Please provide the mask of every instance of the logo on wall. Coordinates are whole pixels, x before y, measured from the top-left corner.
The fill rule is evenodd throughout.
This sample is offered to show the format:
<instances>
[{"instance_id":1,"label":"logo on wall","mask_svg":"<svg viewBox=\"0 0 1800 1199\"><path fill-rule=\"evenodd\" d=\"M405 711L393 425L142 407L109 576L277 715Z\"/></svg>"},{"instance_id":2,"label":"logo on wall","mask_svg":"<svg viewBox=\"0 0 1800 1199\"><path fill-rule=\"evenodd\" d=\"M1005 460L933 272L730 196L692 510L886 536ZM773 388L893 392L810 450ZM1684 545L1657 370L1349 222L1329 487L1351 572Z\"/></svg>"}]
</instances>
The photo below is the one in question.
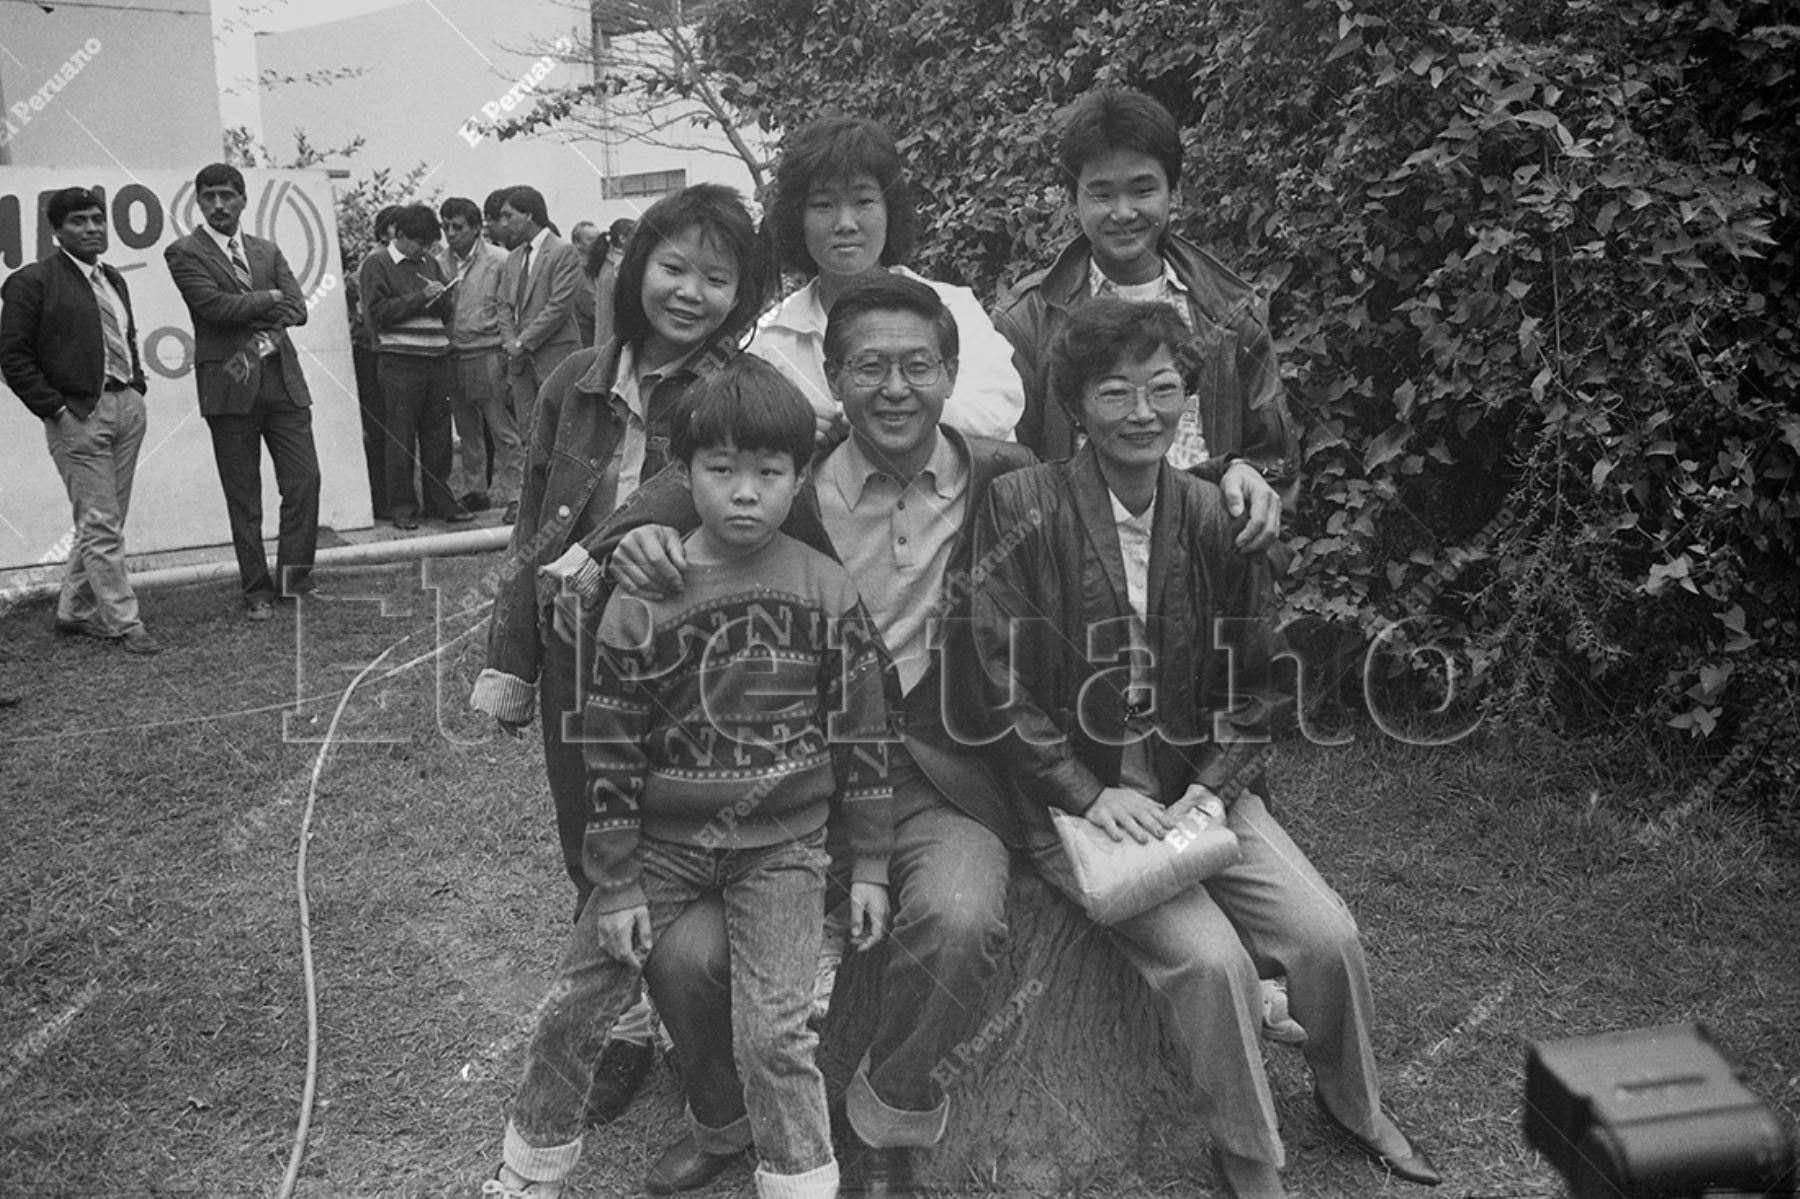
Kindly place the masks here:
<instances>
[{"instance_id":1,"label":"logo on wall","mask_svg":"<svg viewBox=\"0 0 1800 1199\"><path fill-rule=\"evenodd\" d=\"M274 242L280 247L304 295L316 295L330 272L328 255L330 242L327 219L310 195L289 180L267 180L259 184L246 180L250 195L241 219L244 232ZM169 203L170 219L179 235L185 236L203 222L195 200L192 181L183 183Z\"/></svg>"}]
</instances>

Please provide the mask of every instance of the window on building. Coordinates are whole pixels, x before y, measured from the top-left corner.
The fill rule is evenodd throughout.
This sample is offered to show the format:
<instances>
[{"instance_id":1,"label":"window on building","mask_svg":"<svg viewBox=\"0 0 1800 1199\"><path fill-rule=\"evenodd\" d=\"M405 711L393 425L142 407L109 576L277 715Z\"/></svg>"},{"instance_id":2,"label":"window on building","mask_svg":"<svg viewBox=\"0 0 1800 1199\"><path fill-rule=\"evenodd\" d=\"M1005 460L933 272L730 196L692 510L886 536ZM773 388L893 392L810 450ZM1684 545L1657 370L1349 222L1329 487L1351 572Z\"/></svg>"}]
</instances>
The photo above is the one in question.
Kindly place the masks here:
<instances>
[{"instance_id":1,"label":"window on building","mask_svg":"<svg viewBox=\"0 0 1800 1199\"><path fill-rule=\"evenodd\" d=\"M606 178L603 182L603 197L613 199L659 196L679 191L686 187L685 169L630 174Z\"/></svg>"}]
</instances>

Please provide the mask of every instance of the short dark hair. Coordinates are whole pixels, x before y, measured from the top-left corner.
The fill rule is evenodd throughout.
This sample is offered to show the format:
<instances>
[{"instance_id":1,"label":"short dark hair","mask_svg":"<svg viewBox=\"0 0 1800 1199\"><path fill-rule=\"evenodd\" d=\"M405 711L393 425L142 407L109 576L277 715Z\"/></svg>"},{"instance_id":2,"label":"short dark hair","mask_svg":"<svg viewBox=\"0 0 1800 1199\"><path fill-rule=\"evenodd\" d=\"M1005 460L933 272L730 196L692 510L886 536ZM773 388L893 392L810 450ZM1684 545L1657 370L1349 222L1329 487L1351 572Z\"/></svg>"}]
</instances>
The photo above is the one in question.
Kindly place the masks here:
<instances>
[{"instance_id":1,"label":"short dark hair","mask_svg":"<svg viewBox=\"0 0 1800 1199\"><path fill-rule=\"evenodd\" d=\"M737 190L720 184L697 184L661 199L645 212L621 259L614 289L614 333L628 345L641 345L653 331L642 305L642 288L649 258L663 243L692 230L727 253L738 265L738 289L735 303L712 340L732 338L750 326L763 307L769 274L755 226Z\"/></svg>"},{"instance_id":2,"label":"short dark hair","mask_svg":"<svg viewBox=\"0 0 1800 1199\"><path fill-rule=\"evenodd\" d=\"M426 203L413 203L403 207L394 218L393 225L396 234L429 245L441 237L441 227L438 217Z\"/></svg>"},{"instance_id":3,"label":"short dark hair","mask_svg":"<svg viewBox=\"0 0 1800 1199\"><path fill-rule=\"evenodd\" d=\"M94 209L100 209L104 217L105 207L102 195L98 190L81 187L67 187L52 193L46 205L46 217L52 229L60 229L70 215Z\"/></svg>"},{"instance_id":4,"label":"short dark hair","mask_svg":"<svg viewBox=\"0 0 1800 1199\"><path fill-rule=\"evenodd\" d=\"M959 357L959 334L954 316L934 288L920 281L885 272L873 272L851 282L838 297L830 310L823 345L825 361L831 368L842 362L852 325L860 316L877 311L901 311L913 313L932 323L940 355L947 361Z\"/></svg>"},{"instance_id":5,"label":"short dark hair","mask_svg":"<svg viewBox=\"0 0 1800 1199\"><path fill-rule=\"evenodd\" d=\"M528 185L521 185L511 189L504 198L504 204L524 215L531 217L535 224L541 228L551 227L546 201L542 193L537 189Z\"/></svg>"},{"instance_id":6,"label":"short dark hair","mask_svg":"<svg viewBox=\"0 0 1800 1199\"><path fill-rule=\"evenodd\" d=\"M1090 162L1113 151L1124 150L1146 154L1160 163L1170 189L1176 188L1182 174L1183 156L1179 126L1168 109L1147 94L1129 89L1104 89L1088 93L1074 104L1064 122L1059 141L1059 159L1066 186L1071 193L1076 189L1082 169Z\"/></svg>"},{"instance_id":7,"label":"short dark hair","mask_svg":"<svg viewBox=\"0 0 1800 1199\"><path fill-rule=\"evenodd\" d=\"M386 205L378 211L372 225L373 235L377 241L385 241L392 233L395 220L402 210L403 206L399 205Z\"/></svg>"},{"instance_id":8,"label":"short dark hair","mask_svg":"<svg viewBox=\"0 0 1800 1199\"><path fill-rule=\"evenodd\" d=\"M195 178L195 192L223 186L233 188L241 197L248 194L243 174L235 167L226 163L214 162L200 169Z\"/></svg>"},{"instance_id":9,"label":"short dark hair","mask_svg":"<svg viewBox=\"0 0 1800 1199\"><path fill-rule=\"evenodd\" d=\"M1052 340L1048 364L1048 391L1071 415L1080 418L1082 393L1088 385L1124 362L1143 362L1165 347L1177 355L1191 334L1175 308L1163 302L1133 302L1099 297L1074 308L1067 325Z\"/></svg>"},{"instance_id":10,"label":"short dark hair","mask_svg":"<svg viewBox=\"0 0 1800 1199\"><path fill-rule=\"evenodd\" d=\"M445 223L454 218L461 218L470 228L479 228L483 223L483 213L473 200L466 197L457 196L444 200L438 210L439 216Z\"/></svg>"},{"instance_id":11,"label":"short dark hair","mask_svg":"<svg viewBox=\"0 0 1800 1199\"><path fill-rule=\"evenodd\" d=\"M489 193L483 202L482 211L485 220L491 221L498 219L501 209L510 193L515 190L517 185L510 185L495 190Z\"/></svg>"},{"instance_id":12,"label":"short dark hair","mask_svg":"<svg viewBox=\"0 0 1800 1199\"><path fill-rule=\"evenodd\" d=\"M896 143L888 128L874 120L831 115L814 121L785 138L776 171L769 217L782 265L806 276L816 275L819 268L805 246L804 218L808 193L816 184L848 180L863 173L872 177L882 192L887 212L887 231L879 262L886 267L906 262L910 256L917 236L918 216Z\"/></svg>"},{"instance_id":13,"label":"short dark hair","mask_svg":"<svg viewBox=\"0 0 1800 1199\"><path fill-rule=\"evenodd\" d=\"M631 218L622 217L614 220L611 224L608 231L608 238L615 247L622 248L637 226L637 221Z\"/></svg>"},{"instance_id":14,"label":"short dark hair","mask_svg":"<svg viewBox=\"0 0 1800 1199\"><path fill-rule=\"evenodd\" d=\"M697 453L726 446L745 451L789 454L797 472L807 468L816 444L816 421L811 405L792 382L770 363L752 354L741 354L717 371L691 386L683 400L687 418L677 421L671 433L670 450L673 459L689 466Z\"/></svg>"}]
</instances>

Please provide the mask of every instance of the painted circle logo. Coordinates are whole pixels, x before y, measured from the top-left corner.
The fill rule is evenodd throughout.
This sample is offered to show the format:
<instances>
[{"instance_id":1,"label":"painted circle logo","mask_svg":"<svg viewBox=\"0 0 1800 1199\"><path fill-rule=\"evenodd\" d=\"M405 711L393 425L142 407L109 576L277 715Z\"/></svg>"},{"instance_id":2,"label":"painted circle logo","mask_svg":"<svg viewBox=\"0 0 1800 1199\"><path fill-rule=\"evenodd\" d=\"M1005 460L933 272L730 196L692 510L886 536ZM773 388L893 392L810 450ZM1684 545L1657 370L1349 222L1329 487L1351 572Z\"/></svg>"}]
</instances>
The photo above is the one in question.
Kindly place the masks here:
<instances>
[{"instance_id":1,"label":"painted circle logo","mask_svg":"<svg viewBox=\"0 0 1800 1199\"><path fill-rule=\"evenodd\" d=\"M327 219L311 196L294 182L283 179L247 180L250 196L242 217L242 227L246 233L273 241L280 247L304 295L314 295L330 271L329 255L331 240ZM169 204L169 217L179 235L185 236L202 222L191 181L184 182Z\"/></svg>"}]
</instances>

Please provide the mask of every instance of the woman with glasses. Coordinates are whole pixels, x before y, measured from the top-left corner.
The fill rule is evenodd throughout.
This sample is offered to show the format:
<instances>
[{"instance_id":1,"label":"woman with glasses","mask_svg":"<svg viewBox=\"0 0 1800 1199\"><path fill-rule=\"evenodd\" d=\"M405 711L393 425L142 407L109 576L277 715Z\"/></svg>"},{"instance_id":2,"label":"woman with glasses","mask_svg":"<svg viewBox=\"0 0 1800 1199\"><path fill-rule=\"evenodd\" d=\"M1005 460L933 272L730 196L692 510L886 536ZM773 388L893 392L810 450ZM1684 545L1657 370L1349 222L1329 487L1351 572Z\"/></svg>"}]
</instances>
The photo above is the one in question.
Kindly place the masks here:
<instances>
[{"instance_id":1,"label":"woman with glasses","mask_svg":"<svg viewBox=\"0 0 1800 1199\"><path fill-rule=\"evenodd\" d=\"M1236 529L1219 489L1165 462L1188 392L1175 355L1189 333L1169 305L1096 299L1077 309L1049 351L1049 392L1087 437L1070 460L1016 471L995 480L975 530L974 559L990 566L973 599L973 629L987 701L1013 730L996 745L1037 869L1049 883L1080 899L1049 816L1053 807L1084 818L1113 841L1160 839L1186 807L1203 805L1223 814L1243 850L1239 863L1108 930L1121 953L1142 973L1192 1066L1194 1093L1226 1194L1272 1199L1284 1194L1278 1171L1285 1159L1259 1043L1262 1009L1258 976L1287 975L1292 1016L1306 1029L1305 1053L1323 1114L1395 1176L1428 1185L1441 1181L1432 1164L1383 1111L1369 1035L1372 1000L1356 926L1347 909L1255 793L1269 746L1270 582L1265 557L1235 552Z\"/></svg>"},{"instance_id":2,"label":"woman with glasses","mask_svg":"<svg viewBox=\"0 0 1800 1199\"><path fill-rule=\"evenodd\" d=\"M902 265L911 254L919 221L898 151L890 131L873 120L838 116L820 119L798 130L783 144L768 221L783 267L810 280L763 317L748 349L771 362L799 386L815 410L821 441L835 442L843 432L842 413L827 383L823 345L827 313L847 284L871 272L888 271L924 282L937 291L957 323L962 348L954 385L942 422L967 434L1009 440L1024 408L1024 388L1014 364L1011 344L995 329L975 294L966 287L924 279Z\"/></svg>"}]
</instances>

